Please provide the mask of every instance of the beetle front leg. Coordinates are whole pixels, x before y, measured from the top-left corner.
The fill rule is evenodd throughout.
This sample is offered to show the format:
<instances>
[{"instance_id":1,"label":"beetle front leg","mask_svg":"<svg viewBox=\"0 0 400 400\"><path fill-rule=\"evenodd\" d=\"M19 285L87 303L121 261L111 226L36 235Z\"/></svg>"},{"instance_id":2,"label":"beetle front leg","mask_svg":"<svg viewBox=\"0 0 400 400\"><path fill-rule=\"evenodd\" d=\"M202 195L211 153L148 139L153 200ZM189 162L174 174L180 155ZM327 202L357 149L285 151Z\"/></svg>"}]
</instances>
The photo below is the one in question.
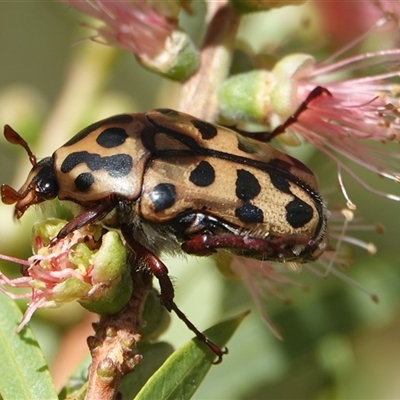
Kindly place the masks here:
<instances>
[{"instance_id":1,"label":"beetle front leg","mask_svg":"<svg viewBox=\"0 0 400 400\"><path fill-rule=\"evenodd\" d=\"M160 299L161 303L169 312L174 311L175 313L197 337L201 341L205 343L218 357L214 364L219 364L222 360L223 355L228 353L226 348L222 349L210 340L201 332L194 325L178 307L174 301L174 289L172 283L168 274L168 270L166 266L159 258L138 242L132 238L130 230L126 228L121 230L126 241L136 255L137 264L145 266L158 280L160 285Z\"/></svg>"},{"instance_id":2,"label":"beetle front leg","mask_svg":"<svg viewBox=\"0 0 400 400\"><path fill-rule=\"evenodd\" d=\"M67 223L59 232L56 237L51 240L50 245L53 246L59 241L65 238L69 234L75 231L88 224L99 220L109 213L115 206L115 200L111 198L107 198L100 203L90 208L88 208L83 211Z\"/></svg>"}]
</instances>

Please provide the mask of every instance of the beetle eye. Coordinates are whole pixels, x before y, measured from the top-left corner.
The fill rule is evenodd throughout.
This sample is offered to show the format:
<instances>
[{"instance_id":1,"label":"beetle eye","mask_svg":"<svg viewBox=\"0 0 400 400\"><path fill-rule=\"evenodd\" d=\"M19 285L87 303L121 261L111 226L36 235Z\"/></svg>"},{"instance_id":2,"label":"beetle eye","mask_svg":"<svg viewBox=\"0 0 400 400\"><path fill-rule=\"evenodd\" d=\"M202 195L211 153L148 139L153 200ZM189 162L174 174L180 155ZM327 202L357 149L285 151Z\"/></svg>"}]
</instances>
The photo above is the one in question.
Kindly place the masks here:
<instances>
[{"instance_id":1,"label":"beetle eye","mask_svg":"<svg viewBox=\"0 0 400 400\"><path fill-rule=\"evenodd\" d=\"M51 179L44 182L39 182L38 187L37 185L37 190L40 194L40 195L44 200L48 200L52 199L56 197L58 192L58 185L55 179Z\"/></svg>"},{"instance_id":2,"label":"beetle eye","mask_svg":"<svg viewBox=\"0 0 400 400\"><path fill-rule=\"evenodd\" d=\"M36 176L31 180L36 186L35 190L39 199L45 200L49 200L57 197L58 191L58 184L55 176L53 171L52 162L51 157L44 159L37 164L38 171Z\"/></svg>"}]
</instances>

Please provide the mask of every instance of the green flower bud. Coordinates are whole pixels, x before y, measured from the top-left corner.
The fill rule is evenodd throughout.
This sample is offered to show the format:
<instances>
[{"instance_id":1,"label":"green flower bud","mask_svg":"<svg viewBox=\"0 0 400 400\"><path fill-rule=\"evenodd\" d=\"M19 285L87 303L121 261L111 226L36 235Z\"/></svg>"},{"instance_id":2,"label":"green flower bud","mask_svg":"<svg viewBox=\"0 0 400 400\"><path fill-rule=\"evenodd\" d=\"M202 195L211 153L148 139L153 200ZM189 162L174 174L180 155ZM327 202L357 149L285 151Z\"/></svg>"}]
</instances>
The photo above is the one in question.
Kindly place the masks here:
<instances>
[{"instance_id":1,"label":"green flower bud","mask_svg":"<svg viewBox=\"0 0 400 400\"><path fill-rule=\"evenodd\" d=\"M236 75L226 80L220 89L218 94L220 105L220 112L222 117L229 121L237 122L244 121L250 121L264 124L269 128L273 128L280 124L296 111L301 101L298 97L298 75L309 72L314 67L315 61L313 57L306 54L297 53L287 56L277 62L271 71L265 70L255 70L245 73Z\"/></svg>"},{"instance_id":2,"label":"green flower bud","mask_svg":"<svg viewBox=\"0 0 400 400\"><path fill-rule=\"evenodd\" d=\"M152 58L146 57L146 54L137 55L137 58L142 65L154 72L173 80L182 81L186 80L189 77L198 69L200 63L198 50L196 48L188 35L181 31L175 30L170 36L166 38L165 45L162 51L157 56Z\"/></svg>"},{"instance_id":3,"label":"green flower bud","mask_svg":"<svg viewBox=\"0 0 400 400\"><path fill-rule=\"evenodd\" d=\"M269 96L272 89L276 82L275 78L271 72L264 70L255 70L250 72L236 75L226 80L219 90L218 95L220 106L220 112L223 117L229 121L264 121L268 122L268 118L271 112Z\"/></svg>"},{"instance_id":4,"label":"green flower bud","mask_svg":"<svg viewBox=\"0 0 400 400\"><path fill-rule=\"evenodd\" d=\"M306 73L312 70L315 64L315 58L307 54L301 53L294 53L286 56L277 62L271 72L272 72L277 80L283 80L292 78L295 74L302 73Z\"/></svg>"},{"instance_id":5,"label":"green flower bud","mask_svg":"<svg viewBox=\"0 0 400 400\"><path fill-rule=\"evenodd\" d=\"M86 297L86 299L79 300L79 302L83 307L92 312L102 315L107 315L114 314L122 309L128 302L131 296L133 288L130 273L126 265L121 271L119 278L113 282L95 285Z\"/></svg>"},{"instance_id":6,"label":"green flower bud","mask_svg":"<svg viewBox=\"0 0 400 400\"><path fill-rule=\"evenodd\" d=\"M283 119L285 119L295 112L299 105L298 92L298 84L296 79L292 79L296 74L305 73L311 70L315 64L315 59L308 54L296 53L287 56L278 61L272 70L272 72L277 81L270 94L271 105L276 113Z\"/></svg>"},{"instance_id":7,"label":"green flower bud","mask_svg":"<svg viewBox=\"0 0 400 400\"><path fill-rule=\"evenodd\" d=\"M57 236L58 232L66 225L67 221L56 218L48 218L37 221L33 226L32 229L33 244L32 242L33 253L37 253L38 249L38 244L35 238L40 237L42 241L41 245L48 246L50 242L50 240Z\"/></svg>"},{"instance_id":8,"label":"green flower bud","mask_svg":"<svg viewBox=\"0 0 400 400\"><path fill-rule=\"evenodd\" d=\"M132 281L130 276L130 272L126 263L126 250L117 231L110 231L103 235L101 245L98 251L93 253L90 258L90 263L93 267L91 276L92 288L86 297L79 301L82 306L91 311L103 315L116 313L128 302L132 293Z\"/></svg>"},{"instance_id":9,"label":"green flower bud","mask_svg":"<svg viewBox=\"0 0 400 400\"><path fill-rule=\"evenodd\" d=\"M28 271L32 278L30 285L36 290L42 292L46 299L43 307L52 307L59 306L64 303L77 300L88 310L101 314L111 314L117 312L128 302L132 292L132 282L129 269L126 263L126 250L117 231L109 231L105 233L101 225L92 224L86 225L68 235L52 246L48 246L52 238L56 237L59 231L66 225L67 221L53 218L41 220L33 226L33 250L38 255L32 257L35 261Z\"/></svg>"},{"instance_id":10,"label":"green flower bud","mask_svg":"<svg viewBox=\"0 0 400 400\"><path fill-rule=\"evenodd\" d=\"M52 294L52 298L57 304L74 301L87 295L91 289L91 285L73 277L72 277L56 285L53 289Z\"/></svg>"},{"instance_id":11,"label":"green flower bud","mask_svg":"<svg viewBox=\"0 0 400 400\"><path fill-rule=\"evenodd\" d=\"M102 238L102 243L100 249L91 257L91 263L95 266L92 275L92 281L94 284L112 281L118 278L121 274L122 269L125 268L127 255L125 247L117 231L108 231Z\"/></svg>"}]
</instances>

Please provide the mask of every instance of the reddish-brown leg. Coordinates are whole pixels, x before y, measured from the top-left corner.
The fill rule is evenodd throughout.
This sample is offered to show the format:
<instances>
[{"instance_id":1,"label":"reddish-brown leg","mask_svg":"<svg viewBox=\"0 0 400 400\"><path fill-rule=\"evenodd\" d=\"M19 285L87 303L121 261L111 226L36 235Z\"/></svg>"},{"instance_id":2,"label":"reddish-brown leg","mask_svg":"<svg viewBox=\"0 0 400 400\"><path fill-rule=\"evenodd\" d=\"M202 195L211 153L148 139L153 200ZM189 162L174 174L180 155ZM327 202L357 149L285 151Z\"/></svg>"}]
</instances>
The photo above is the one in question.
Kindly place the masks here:
<instances>
[{"instance_id":1,"label":"reddish-brown leg","mask_svg":"<svg viewBox=\"0 0 400 400\"><path fill-rule=\"evenodd\" d=\"M243 250L247 254L263 255L264 259L276 260L285 259L289 260L293 258L294 254L292 248L297 245L304 245L304 253L313 249L314 242L311 240L307 242L300 241L298 237L286 238L284 240L279 238L267 240L266 239L233 235L227 235L215 236L203 234L195 236L187 240L182 244L182 248L186 253L201 256L205 256L213 254L219 249Z\"/></svg>"},{"instance_id":2,"label":"reddish-brown leg","mask_svg":"<svg viewBox=\"0 0 400 400\"><path fill-rule=\"evenodd\" d=\"M299 116L305 111L307 110L309 104L315 99L324 94L332 96L329 90L321 86L317 86L309 93L307 97L300 105L294 113L282 124L276 127L273 131L269 132L264 131L256 132L250 132L239 130L237 130L241 135L250 137L259 141L268 142L278 135L282 133L291 125L298 121Z\"/></svg>"},{"instance_id":3,"label":"reddish-brown leg","mask_svg":"<svg viewBox=\"0 0 400 400\"><path fill-rule=\"evenodd\" d=\"M50 245L51 246L55 245L58 241L66 237L70 233L92 222L99 220L110 212L115 206L115 200L110 198L104 200L99 204L91 208L85 210L70 221L62 228L56 237L51 240Z\"/></svg>"},{"instance_id":4,"label":"reddish-brown leg","mask_svg":"<svg viewBox=\"0 0 400 400\"><path fill-rule=\"evenodd\" d=\"M126 241L136 255L137 264L139 268L145 268L150 272L158 279L160 286L160 300L169 312L174 311L177 315L196 336L199 340L205 343L219 358L213 364L219 364L222 360L223 355L228 353L226 348L222 349L210 340L193 325L193 324L177 306L173 300L174 298L174 289L172 283L168 274L168 270L166 266L161 260L142 245L132 238L131 230L122 228L122 233Z\"/></svg>"}]
</instances>

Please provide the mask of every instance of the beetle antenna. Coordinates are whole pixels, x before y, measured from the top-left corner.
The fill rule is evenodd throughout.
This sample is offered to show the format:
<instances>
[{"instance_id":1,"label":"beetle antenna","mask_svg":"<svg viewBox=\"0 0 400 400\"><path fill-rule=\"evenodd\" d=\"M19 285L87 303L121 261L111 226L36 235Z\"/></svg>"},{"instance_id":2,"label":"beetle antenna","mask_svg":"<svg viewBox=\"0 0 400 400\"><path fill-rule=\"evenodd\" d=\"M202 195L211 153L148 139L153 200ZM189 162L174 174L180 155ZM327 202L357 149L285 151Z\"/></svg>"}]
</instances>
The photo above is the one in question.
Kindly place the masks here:
<instances>
[{"instance_id":1,"label":"beetle antenna","mask_svg":"<svg viewBox=\"0 0 400 400\"><path fill-rule=\"evenodd\" d=\"M12 128L8 125L4 125L4 136L8 142L14 144L22 146L26 151L29 157L30 162L34 167L37 163L37 159L35 155L34 155L26 141Z\"/></svg>"}]
</instances>

